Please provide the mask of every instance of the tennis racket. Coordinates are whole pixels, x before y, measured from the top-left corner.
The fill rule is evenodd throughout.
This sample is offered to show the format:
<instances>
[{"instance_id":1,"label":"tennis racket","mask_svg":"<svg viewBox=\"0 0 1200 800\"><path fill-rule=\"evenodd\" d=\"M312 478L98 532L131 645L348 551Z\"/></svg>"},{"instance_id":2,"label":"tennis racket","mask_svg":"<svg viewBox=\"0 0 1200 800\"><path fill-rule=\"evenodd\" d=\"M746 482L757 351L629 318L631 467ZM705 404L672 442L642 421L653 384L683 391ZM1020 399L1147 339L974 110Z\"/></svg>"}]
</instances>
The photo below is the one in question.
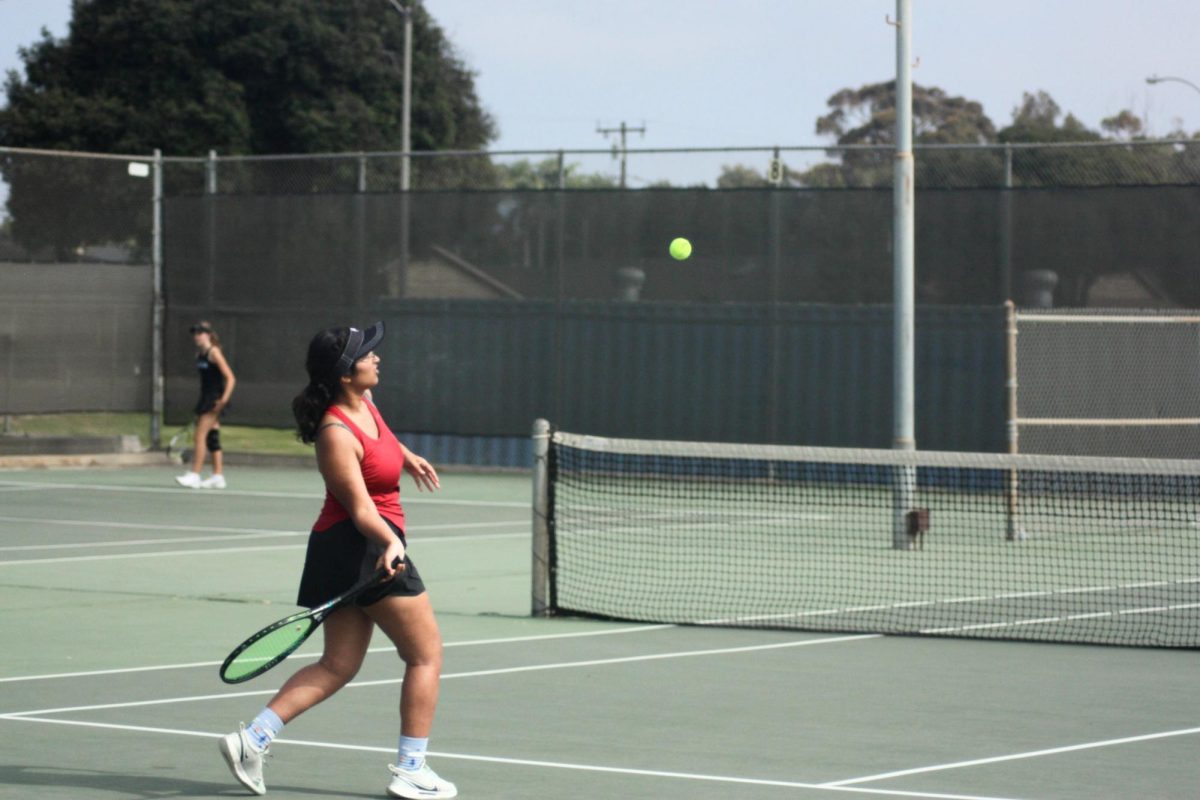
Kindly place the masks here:
<instances>
[{"instance_id":1,"label":"tennis racket","mask_svg":"<svg viewBox=\"0 0 1200 800\"><path fill-rule=\"evenodd\" d=\"M385 569L381 568L372 575L361 580L345 592L315 608L286 617L258 631L235 648L225 660L220 669L220 678L227 683L234 684L247 681L266 672L284 660L300 646L332 612L352 602L360 595L380 582L386 573ZM392 565L394 569L400 566L401 559L396 558Z\"/></svg>"},{"instance_id":2,"label":"tennis racket","mask_svg":"<svg viewBox=\"0 0 1200 800\"><path fill-rule=\"evenodd\" d=\"M191 461L195 433L194 422L190 422L169 438L166 450L170 460L186 464Z\"/></svg>"}]
</instances>

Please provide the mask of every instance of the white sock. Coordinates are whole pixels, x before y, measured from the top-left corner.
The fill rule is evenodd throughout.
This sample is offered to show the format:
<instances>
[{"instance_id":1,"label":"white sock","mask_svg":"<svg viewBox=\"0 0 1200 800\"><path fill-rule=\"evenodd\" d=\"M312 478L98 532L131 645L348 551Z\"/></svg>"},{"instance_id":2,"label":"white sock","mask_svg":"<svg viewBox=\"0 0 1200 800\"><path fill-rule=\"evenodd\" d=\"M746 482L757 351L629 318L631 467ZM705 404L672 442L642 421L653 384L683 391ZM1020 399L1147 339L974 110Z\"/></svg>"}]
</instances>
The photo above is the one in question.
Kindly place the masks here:
<instances>
[{"instance_id":1,"label":"white sock","mask_svg":"<svg viewBox=\"0 0 1200 800\"><path fill-rule=\"evenodd\" d=\"M401 735L399 739L397 764L399 768L411 771L417 770L424 764L428 741L428 737L409 737Z\"/></svg>"},{"instance_id":2,"label":"white sock","mask_svg":"<svg viewBox=\"0 0 1200 800\"><path fill-rule=\"evenodd\" d=\"M272 741L284 727L284 722L269 708L265 707L245 730L251 742L260 752L265 751Z\"/></svg>"}]
</instances>

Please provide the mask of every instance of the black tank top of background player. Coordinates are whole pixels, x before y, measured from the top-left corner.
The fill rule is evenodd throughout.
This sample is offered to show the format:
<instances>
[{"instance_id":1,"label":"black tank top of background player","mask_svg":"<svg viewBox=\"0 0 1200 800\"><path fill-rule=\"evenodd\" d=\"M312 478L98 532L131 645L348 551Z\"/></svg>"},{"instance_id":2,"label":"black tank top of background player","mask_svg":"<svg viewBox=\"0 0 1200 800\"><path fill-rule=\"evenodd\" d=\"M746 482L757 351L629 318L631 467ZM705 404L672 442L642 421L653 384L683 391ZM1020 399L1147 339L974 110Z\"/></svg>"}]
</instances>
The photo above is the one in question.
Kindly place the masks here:
<instances>
[{"instance_id":1,"label":"black tank top of background player","mask_svg":"<svg viewBox=\"0 0 1200 800\"><path fill-rule=\"evenodd\" d=\"M208 359L208 353L212 351L210 350L198 355L196 361L196 367L200 375L201 387L201 396L219 397L224 391L224 378L218 367Z\"/></svg>"}]
</instances>

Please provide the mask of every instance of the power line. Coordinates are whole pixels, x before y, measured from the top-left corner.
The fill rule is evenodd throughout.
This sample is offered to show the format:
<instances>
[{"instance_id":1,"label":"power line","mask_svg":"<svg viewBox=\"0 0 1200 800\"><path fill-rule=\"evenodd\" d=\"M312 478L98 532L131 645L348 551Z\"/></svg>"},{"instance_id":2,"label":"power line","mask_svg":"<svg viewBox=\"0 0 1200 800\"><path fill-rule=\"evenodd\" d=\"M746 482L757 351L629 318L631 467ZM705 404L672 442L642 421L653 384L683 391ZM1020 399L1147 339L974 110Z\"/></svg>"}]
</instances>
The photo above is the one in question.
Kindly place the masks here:
<instances>
[{"instance_id":1,"label":"power line","mask_svg":"<svg viewBox=\"0 0 1200 800\"><path fill-rule=\"evenodd\" d=\"M611 134L619 134L619 145L614 144L614 157L620 157L620 176L619 185L622 189L626 188L626 169L627 133L639 133L644 136L646 130L644 122L640 127L629 127L623 120L617 128L603 128L598 123L596 132L607 137Z\"/></svg>"}]
</instances>

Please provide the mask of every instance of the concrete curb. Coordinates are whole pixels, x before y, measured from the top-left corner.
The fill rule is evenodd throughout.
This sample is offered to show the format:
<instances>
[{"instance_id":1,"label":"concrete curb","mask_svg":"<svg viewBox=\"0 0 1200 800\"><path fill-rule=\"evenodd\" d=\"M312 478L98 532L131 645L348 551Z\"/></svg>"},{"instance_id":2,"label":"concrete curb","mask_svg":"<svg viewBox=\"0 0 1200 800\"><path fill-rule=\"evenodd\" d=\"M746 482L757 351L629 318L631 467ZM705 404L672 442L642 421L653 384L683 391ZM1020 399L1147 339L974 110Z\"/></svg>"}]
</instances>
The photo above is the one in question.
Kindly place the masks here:
<instances>
[{"instance_id":1,"label":"concrete curb","mask_svg":"<svg viewBox=\"0 0 1200 800\"><path fill-rule=\"evenodd\" d=\"M96 467L162 466L172 463L164 452L145 452L141 453L57 454L21 455L0 456L0 470L36 469Z\"/></svg>"},{"instance_id":2,"label":"concrete curb","mask_svg":"<svg viewBox=\"0 0 1200 800\"><path fill-rule=\"evenodd\" d=\"M15 437L0 439L0 470L140 466L174 466L182 469L186 465L177 459L169 458L166 451L145 451L135 436L115 437ZM430 458L441 473L530 473L531 467L473 463L472 453L458 448L438 447L438 438L426 436L419 443L425 447L433 448L433 452L418 451ZM300 454L277 454L233 451L225 453L225 465L236 467L241 466L291 469L316 469L315 452Z\"/></svg>"}]
</instances>

